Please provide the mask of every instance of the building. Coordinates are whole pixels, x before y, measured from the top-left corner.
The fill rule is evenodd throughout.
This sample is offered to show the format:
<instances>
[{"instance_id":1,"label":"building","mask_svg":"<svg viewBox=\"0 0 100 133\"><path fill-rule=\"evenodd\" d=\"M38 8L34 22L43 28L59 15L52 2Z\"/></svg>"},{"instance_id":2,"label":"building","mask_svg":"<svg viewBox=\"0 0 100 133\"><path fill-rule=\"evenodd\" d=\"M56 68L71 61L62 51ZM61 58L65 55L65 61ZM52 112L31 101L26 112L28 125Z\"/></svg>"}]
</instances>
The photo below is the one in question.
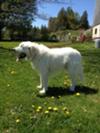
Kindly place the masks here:
<instances>
[{"instance_id":1,"label":"building","mask_svg":"<svg viewBox=\"0 0 100 133\"><path fill-rule=\"evenodd\" d=\"M96 0L96 3L94 17L93 28L92 37L95 42L95 44L96 48L100 48L100 0Z\"/></svg>"}]
</instances>

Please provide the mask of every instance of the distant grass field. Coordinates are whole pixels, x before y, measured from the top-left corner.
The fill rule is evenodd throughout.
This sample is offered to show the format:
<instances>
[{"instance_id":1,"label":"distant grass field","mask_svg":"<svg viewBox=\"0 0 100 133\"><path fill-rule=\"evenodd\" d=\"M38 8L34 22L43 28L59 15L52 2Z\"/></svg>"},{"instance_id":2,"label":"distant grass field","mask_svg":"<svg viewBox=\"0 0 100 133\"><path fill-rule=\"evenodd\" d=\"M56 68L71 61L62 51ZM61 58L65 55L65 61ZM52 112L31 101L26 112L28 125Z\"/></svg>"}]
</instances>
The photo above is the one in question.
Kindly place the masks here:
<instances>
[{"instance_id":1,"label":"distant grass field","mask_svg":"<svg viewBox=\"0 0 100 133\"><path fill-rule=\"evenodd\" d=\"M36 87L39 83L39 77L36 71L32 70L30 63L24 61L17 63L15 61L15 57L13 53L5 49L0 48L0 133L100 133L100 49L95 49L93 43L76 44L70 45L66 45L66 43L44 43L50 47L63 46L69 46L73 47L77 49L81 52L83 57L84 75L84 81L83 85L79 83L80 84L76 87L76 91L74 94L70 94L68 89L71 84L67 74L63 72L59 73L52 77L49 81L49 90L46 97L40 97L38 94L38 90ZM0 46L7 48L11 48L19 44L19 42L0 42Z\"/></svg>"}]
</instances>

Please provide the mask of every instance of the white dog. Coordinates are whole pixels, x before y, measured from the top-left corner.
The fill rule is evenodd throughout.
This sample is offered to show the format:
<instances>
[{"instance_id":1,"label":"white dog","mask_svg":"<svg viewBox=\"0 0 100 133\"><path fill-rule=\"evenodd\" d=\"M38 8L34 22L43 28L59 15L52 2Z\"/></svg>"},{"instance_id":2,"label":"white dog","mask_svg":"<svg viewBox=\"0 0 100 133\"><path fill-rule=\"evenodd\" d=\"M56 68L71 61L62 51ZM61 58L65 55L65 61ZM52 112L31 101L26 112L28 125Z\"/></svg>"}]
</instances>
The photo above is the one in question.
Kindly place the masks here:
<instances>
[{"instance_id":1,"label":"white dog","mask_svg":"<svg viewBox=\"0 0 100 133\"><path fill-rule=\"evenodd\" d=\"M81 56L80 52L72 48L51 48L51 49L41 44L34 43L27 41L29 42L23 42L19 44L19 46L14 48L14 51L15 49L17 55L17 59L15 60L19 61L22 57L23 58L27 57L26 58L31 61L33 67L37 69L40 75L40 86L39 84L38 88L42 88L42 91L41 89L40 94L45 94L48 88L48 76L52 73L53 73L58 70L59 72L62 69L68 70L68 72L72 82L72 86L70 87L70 91L74 91L77 83L77 78L79 77L82 81L83 74L81 60Z\"/></svg>"}]
</instances>

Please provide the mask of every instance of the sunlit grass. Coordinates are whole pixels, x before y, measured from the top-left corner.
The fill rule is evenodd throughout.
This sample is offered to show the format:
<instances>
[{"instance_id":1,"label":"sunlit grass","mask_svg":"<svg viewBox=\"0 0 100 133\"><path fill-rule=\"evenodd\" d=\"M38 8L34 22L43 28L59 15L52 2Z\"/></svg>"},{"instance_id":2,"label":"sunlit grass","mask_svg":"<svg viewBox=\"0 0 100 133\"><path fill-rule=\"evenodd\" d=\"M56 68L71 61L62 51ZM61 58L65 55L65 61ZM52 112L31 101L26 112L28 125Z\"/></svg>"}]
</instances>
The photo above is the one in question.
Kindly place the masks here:
<instances>
[{"instance_id":1,"label":"sunlit grass","mask_svg":"<svg viewBox=\"0 0 100 133\"><path fill-rule=\"evenodd\" d=\"M74 94L70 94L68 90L71 83L68 75L64 72L58 73L54 76L50 78L49 83L49 91L45 97L40 97L38 91L39 91L36 87L39 83L39 77L36 71L32 70L30 63L24 61L17 63L15 62L15 58L14 54L4 49L0 49L0 132L3 133L100 133L100 127L99 125L100 121L100 49L95 49L93 43L88 43L84 44L80 44L66 45L71 46L77 49L81 52L83 57L84 75L84 81L83 85L79 83L80 86L77 86L76 92ZM17 45L20 42L0 42L0 46L6 47L7 48L11 48ZM49 46L54 45L56 46L61 45L65 46L65 43L44 43Z\"/></svg>"}]
</instances>

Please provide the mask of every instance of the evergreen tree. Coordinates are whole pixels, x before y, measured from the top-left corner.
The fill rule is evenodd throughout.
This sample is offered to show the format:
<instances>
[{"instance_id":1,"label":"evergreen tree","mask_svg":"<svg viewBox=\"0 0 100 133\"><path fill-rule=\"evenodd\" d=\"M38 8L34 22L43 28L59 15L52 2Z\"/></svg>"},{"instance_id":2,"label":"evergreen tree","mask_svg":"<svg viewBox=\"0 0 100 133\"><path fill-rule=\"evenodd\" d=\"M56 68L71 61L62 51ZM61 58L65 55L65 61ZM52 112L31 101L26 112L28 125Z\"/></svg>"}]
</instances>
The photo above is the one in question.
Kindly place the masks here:
<instances>
[{"instance_id":1,"label":"evergreen tree","mask_svg":"<svg viewBox=\"0 0 100 133\"><path fill-rule=\"evenodd\" d=\"M53 32L57 31L58 27L57 22L57 17L52 17L49 19L48 26L48 30L51 32Z\"/></svg>"},{"instance_id":2,"label":"evergreen tree","mask_svg":"<svg viewBox=\"0 0 100 133\"><path fill-rule=\"evenodd\" d=\"M40 28L35 26L35 27L32 28L30 35L30 40L36 41L40 41L41 39L41 33Z\"/></svg>"},{"instance_id":3,"label":"evergreen tree","mask_svg":"<svg viewBox=\"0 0 100 133\"><path fill-rule=\"evenodd\" d=\"M56 31L60 30L73 29L74 30L79 28L80 19L80 15L76 12L73 11L71 7L68 7L66 11L63 7L61 10L60 10L56 18L50 18L49 21L48 26L49 30L53 32Z\"/></svg>"},{"instance_id":4,"label":"evergreen tree","mask_svg":"<svg viewBox=\"0 0 100 133\"><path fill-rule=\"evenodd\" d=\"M47 27L42 25L41 28L41 40L46 41L48 41L49 35L48 28Z\"/></svg>"},{"instance_id":5,"label":"evergreen tree","mask_svg":"<svg viewBox=\"0 0 100 133\"><path fill-rule=\"evenodd\" d=\"M76 12L75 15L75 22L74 22L76 29L78 29L80 24L80 16L78 12Z\"/></svg>"},{"instance_id":6,"label":"evergreen tree","mask_svg":"<svg viewBox=\"0 0 100 133\"><path fill-rule=\"evenodd\" d=\"M88 15L87 11L84 11L80 19L80 28L87 29L89 28Z\"/></svg>"},{"instance_id":7,"label":"evergreen tree","mask_svg":"<svg viewBox=\"0 0 100 133\"><path fill-rule=\"evenodd\" d=\"M67 28L72 29L76 29L76 20L77 22L75 13L71 7L68 7L67 10L67 15L68 23L69 27Z\"/></svg>"},{"instance_id":8,"label":"evergreen tree","mask_svg":"<svg viewBox=\"0 0 100 133\"><path fill-rule=\"evenodd\" d=\"M62 8L59 12L57 18L57 24L58 30L65 30L68 26L68 24L66 12L64 8Z\"/></svg>"}]
</instances>

